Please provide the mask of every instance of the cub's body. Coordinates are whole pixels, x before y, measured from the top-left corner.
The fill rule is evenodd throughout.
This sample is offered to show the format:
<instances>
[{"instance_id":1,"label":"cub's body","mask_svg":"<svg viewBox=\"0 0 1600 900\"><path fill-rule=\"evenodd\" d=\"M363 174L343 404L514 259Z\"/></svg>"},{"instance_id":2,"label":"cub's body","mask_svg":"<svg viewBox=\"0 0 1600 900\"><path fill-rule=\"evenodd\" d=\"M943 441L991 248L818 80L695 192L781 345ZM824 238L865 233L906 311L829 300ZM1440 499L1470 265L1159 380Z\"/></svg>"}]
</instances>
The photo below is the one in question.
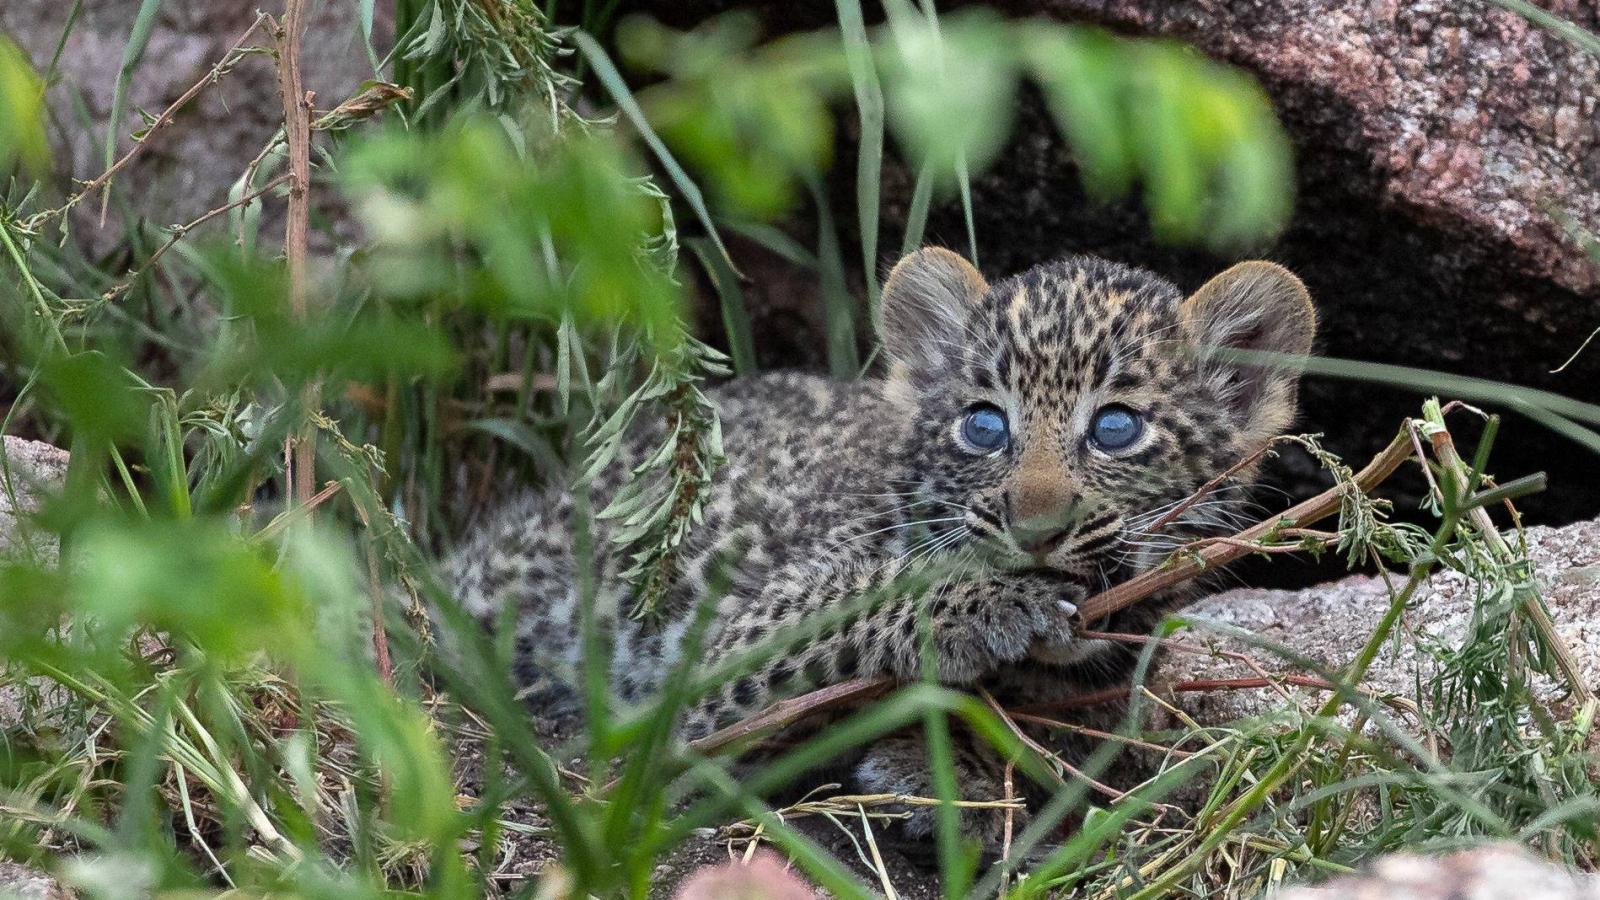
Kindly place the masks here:
<instances>
[{"instance_id":1,"label":"cub's body","mask_svg":"<svg viewBox=\"0 0 1600 900\"><path fill-rule=\"evenodd\" d=\"M1255 469L1243 464L1197 503L1186 498L1242 461L1287 425L1294 412L1296 376L1281 368L1239 365L1217 349L1305 354L1315 326L1309 300L1297 279L1271 263L1241 263L1186 299L1169 283L1146 272L1083 256L1048 264L990 286L967 263L947 251L923 250L902 261L885 285L878 325L888 363L884 378L842 383L802 374L767 374L714 388L727 456L705 501L705 516L675 558L675 575L655 617L632 619L633 587L617 577L627 562L596 533L595 617L611 648L611 684L622 699L644 699L682 656L697 612L710 602L694 663L727 678L688 711L680 734L694 739L798 691L859 676L920 677L926 632L941 681L983 687L1006 702L1042 702L1125 673L1134 656L1123 648L1075 638L1077 601L1151 566L1188 540L1229 530ZM561 492L511 502L455 556L449 570L461 601L486 621L514 626L519 669L536 705L559 707L574 696L560 681L579 665L579 582L572 552L574 497ZM919 738L903 735L874 744L855 769L864 789L916 794L928 789ZM601 509L658 434L644 434L591 489L591 509ZM994 782L982 750L969 747L959 758L970 794L984 794ZM1145 631L1171 597L1123 612L1111 628ZM919 814L909 830L924 831L931 820Z\"/></svg>"},{"instance_id":2,"label":"cub's body","mask_svg":"<svg viewBox=\"0 0 1600 900\"><path fill-rule=\"evenodd\" d=\"M623 561L605 554L607 522L597 521L597 618L612 647L612 684L622 700L644 699L679 658L680 643L700 601L714 591L724 599L704 627L702 645L717 647L730 623L769 585L800 582L819 570L843 570L860 561L886 562L905 554L913 537L894 514L909 504L884 484L911 480L898 451L906 439L904 424L892 418L876 381L842 383L806 373L781 372L737 380L707 391L718 412L726 455L704 504L704 516L674 557L677 578L656 612L641 622L629 618L635 600L630 586L613 580ZM498 510L493 520L450 564L458 595L473 613L492 619L508 600L517 604L518 656L528 673L575 672L580 662L578 592L571 551L575 505L571 493L524 497ZM612 469L595 483L588 507L601 509L620 485L619 479L661 436L653 428L629 443ZM803 598L798 606L772 609L772 625L799 620ZM546 701L563 703L560 686ZM757 704L770 693L762 690L749 703ZM824 431L832 437L826 444L814 438Z\"/></svg>"}]
</instances>

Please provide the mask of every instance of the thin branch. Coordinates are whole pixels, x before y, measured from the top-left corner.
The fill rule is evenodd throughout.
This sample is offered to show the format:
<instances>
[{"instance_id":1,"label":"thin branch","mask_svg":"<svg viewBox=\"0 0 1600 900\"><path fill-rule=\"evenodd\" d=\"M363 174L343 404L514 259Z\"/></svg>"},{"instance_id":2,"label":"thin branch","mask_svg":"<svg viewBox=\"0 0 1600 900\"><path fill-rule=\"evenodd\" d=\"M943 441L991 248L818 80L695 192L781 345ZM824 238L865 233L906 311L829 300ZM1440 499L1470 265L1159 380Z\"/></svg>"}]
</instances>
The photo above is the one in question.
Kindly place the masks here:
<instances>
[{"instance_id":1,"label":"thin branch","mask_svg":"<svg viewBox=\"0 0 1600 900\"><path fill-rule=\"evenodd\" d=\"M1260 660L1247 653L1191 644L1169 638L1127 633L1103 632L1082 632L1079 636L1088 639L1106 640L1143 646L1154 642L1163 649L1227 659L1240 663L1255 672L1262 684L1252 686L1273 686L1284 699L1292 699L1280 685L1286 684L1330 690L1332 685L1324 679L1314 677L1270 673ZM1366 695L1369 699L1384 703L1409 715L1426 726L1426 721L1415 703L1405 698L1386 696L1376 691L1357 685L1353 688ZM1189 684L1204 684L1203 680ZM1238 686L1230 684L1230 689Z\"/></svg>"},{"instance_id":2,"label":"thin branch","mask_svg":"<svg viewBox=\"0 0 1600 900\"><path fill-rule=\"evenodd\" d=\"M989 692L979 686L978 691L979 696L1021 742L1043 758L1052 762L1062 770L1099 793L1114 801L1120 801L1126 797L1125 793L1098 781L1081 770L1062 759L1059 754L1052 752L1026 733ZM1057 779L1062 777L1057 772Z\"/></svg>"},{"instance_id":3,"label":"thin branch","mask_svg":"<svg viewBox=\"0 0 1600 900\"><path fill-rule=\"evenodd\" d=\"M1259 676L1227 678L1194 679L1175 682L1164 689L1173 693L1212 693L1226 691L1272 688L1278 690L1287 685L1325 691L1339 691L1344 687L1317 676L1289 674L1277 674L1265 677ZM1126 699L1133 692L1129 686L1117 686L1045 703L1029 705L1021 708L1030 712L1073 709L1102 705ZM1381 702L1407 714L1416 715L1418 711L1400 698L1388 697L1366 688L1356 686L1355 691L1374 701Z\"/></svg>"},{"instance_id":4,"label":"thin branch","mask_svg":"<svg viewBox=\"0 0 1600 900\"><path fill-rule=\"evenodd\" d=\"M1050 728L1101 740L1109 741L1162 754L1185 758L1196 755L1195 751L1188 751L1112 732L1050 718L1013 709L1006 711L1010 717L1020 722L1028 722Z\"/></svg>"},{"instance_id":5,"label":"thin branch","mask_svg":"<svg viewBox=\"0 0 1600 900\"><path fill-rule=\"evenodd\" d=\"M1002 861L1009 860L1014 827L1014 809L1007 808L1004 815L1002 850ZM1015 797L1014 786L1014 775L1015 761L1008 760L1003 771L1003 799L1008 802L1012 801Z\"/></svg>"},{"instance_id":6,"label":"thin branch","mask_svg":"<svg viewBox=\"0 0 1600 900\"><path fill-rule=\"evenodd\" d=\"M690 750L703 755L713 755L730 747L767 736L791 724L818 713L875 699L892 688L896 682L887 675L873 678L854 679L825 687L809 693L780 701L743 720L690 743Z\"/></svg>"},{"instance_id":7,"label":"thin branch","mask_svg":"<svg viewBox=\"0 0 1600 900\"><path fill-rule=\"evenodd\" d=\"M1597 328L1591 332L1569 358L1558 367L1550 371L1550 374L1560 374L1582 355L1584 351L1595 338L1600 335L1600 328Z\"/></svg>"},{"instance_id":8,"label":"thin branch","mask_svg":"<svg viewBox=\"0 0 1600 900\"><path fill-rule=\"evenodd\" d=\"M342 483L335 481L330 481L306 502L281 512L254 534L254 540L263 542L272 538L289 526L302 520L342 489Z\"/></svg>"},{"instance_id":9,"label":"thin branch","mask_svg":"<svg viewBox=\"0 0 1600 900\"><path fill-rule=\"evenodd\" d=\"M274 178L258 190L209 211L188 223L171 227L169 238L138 268L129 273L127 277L102 294L102 299L106 301L114 300L129 289L135 281L151 269L168 250L191 231L220 215L253 202L289 180L290 176L286 174Z\"/></svg>"},{"instance_id":10,"label":"thin branch","mask_svg":"<svg viewBox=\"0 0 1600 900\"><path fill-rule=\"evenodd\" d=\"M1194 504L1216 490L1228 479L1241 470L1260 460L1281 437L1275 437L1204 484L1172 510L1160 518L1146 530L1152 533L1159 532L1166 526L1174 521Z\"/></svg>"},{"instance_id":11,"label":"thin branch","mask_svg":"<svg viewBox=\"0 0 1600 900\"><path fill-rule=\"evenodd\" d=\"M1269 554L1288 554L1304 552L1307 548L1304 544L1277 544L1249 541L1237 537L1225 536L1218 536L1198 540L1177 549L1173 553L1179 557L1192 553L1197 553L1208 547L1215 546L1223 546L1242 551L1241 555L1254 553Z\"/></svg>"},{"instance_id":12,"label":"thin branch","mask_svg":"<svg viewBox=\"0 0 1600 900\"><path fill-rule=\"evenodd\" d=\"M304 0L285 0L285 13L278 32L278 70L289 162L289 192L285 244L291 308L296 319L304 323L309 315L306 273L309 222L310 138L313 95L303 89L300 68L300 48L304 30ZM305 387L304 406L309 419L298 435L290 439L288 478L294 502L305 504L314 494L316 431L309 418L320 405L318 385L313 381Z\"/></svg>"},{"instance_id":13,"label":"thin branch","mask_svg":"<svg viewBox=\"0 0 1600 900\"><path fill-rule=\"evenodd\" d=\"M379 676L388 687L394 688L393 668L383 611L384 599L377 547L377 537L373 532L369 515L362 504L352 504L366 532L363 541L368 578L373 651Z\"/></svg>"},{"instance_id":14,"label":"thin branch","mask_svg":"<svg viewBox=\"0 0 1600 900\"><path fill-rule=\"evenodd\" d=\"M250 52L243 46L269 17L259 11L256 18L231 44L220 60L171 104L161 112L127 152L97 177L88 182L61 206L40 212L30 217L22 226L32 232L43 224L68 212L85 197L104 187L108 187L111 179L146 147L154 134L172 122L177 112L189 103L207 86L229 72L243 52Z\"/></svg>"},{"instance_id":15,"label":"thin branch","mask_svg":"<svg viewBox=\"0 0 1600 900\"><path fill-rule=\"evenodd\" d=\"M1413 457L1408 435L1403 431L1348 483L1338 485L1273 517L1234 535L1228 542L1215 544L1173 560L1168 565L1142 573L1079 604L1079 617L1084 623L1094 622L1174 585L1190 580L1208 571L1260 550L1259 542L1283 527L1309 525L1337 512L1346 496L1352 491L1367 492L1394 472L1404 461Z\"/></svg>"},{"instance_id":16,"label":"thin branch","mask_svg":"<svg viewBox=\"0 0 1600 900\"><path fill-rule=\"evenodd\" d=\"M1261 663L1246 653L1193 645L1167 638L1158 638L1153 636L1124 633L1084 631L1079 633L1079 637L1091 640L1104 640L1143 646L1154 643L1163 648L1183 652L1233 660L1247 667L1263 678L1272 677ZM1286 699L1291 699L1286 691L1280 689L1278 693Z\"/></svg>"},{"instance_id":17,"label":"thin branch","mask_svg":"<svg viewBox=\"0 0 1600 900\"><path fill-rule=\"evenodd\" d=\"M1513 592L1521 598L1521 609L1537 631L1575 695L1579 706L1595 700L1595 694L1586 682L1579 667L1547 612L1535 581L1530 578ZM1428 435L1434 454L1442 467L1449 471L1463 491L1472 490L1467 465L1457 451L1451 434L1443 428L1432 428ZM1493 554L1502 562L1514 561L1516 557L1490 516L1483 503L1475 503L1465 514L1489 545Z\"/></svg>"}]
</instances>

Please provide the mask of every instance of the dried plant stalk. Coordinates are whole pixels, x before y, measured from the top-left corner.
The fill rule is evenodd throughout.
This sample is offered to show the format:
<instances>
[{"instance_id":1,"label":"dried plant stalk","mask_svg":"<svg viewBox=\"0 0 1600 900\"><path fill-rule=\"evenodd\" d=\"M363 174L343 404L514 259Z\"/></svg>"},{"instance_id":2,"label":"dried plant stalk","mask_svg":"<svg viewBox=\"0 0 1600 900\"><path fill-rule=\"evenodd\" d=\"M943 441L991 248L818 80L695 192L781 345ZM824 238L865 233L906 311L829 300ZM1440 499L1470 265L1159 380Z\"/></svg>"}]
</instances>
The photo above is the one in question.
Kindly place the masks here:
<instances>
[{"instance_id":1,"label":"dried plant stalk","mask_svg":"<svg viewBox=\"0 0 1600 900\"><path fill-rule=\"evenodd\" d=\"M881 696L896 684L888 675L872 678L855 679L828 686L806 694L780 701L753 715L693 742L689 746L695 752L706 755L719 753L735 745L759 739L806 718L829 710L861 703Z\"/></svg>"},{"instance_id":2,"label":"dried plant stalk","mask_svg":"<svg viewBox=\"0 0 1600 900\"><path fill-rule=\"evenodd\" d=\"M277 34L279 86L284 114L284 130L288 151L288 209L285 240L285 251L292 312L298 320L305 321L309 315L306 275L309 222L311 96L303 88L300 66L301 41L304 31L304 0L285 0L285 13ZM308 504L315 493L315 427L309 420L319 404L319 390L313 381L305 388L303 400L308 424L291 441L289 456L292 499L299 504Z\"/></svg>"},{"instance_id":3,"label":"dried plant stalk","mask_svg":"<svg viewBox=\"0 0 1600 900\"><path fill-rule=\"evenodd\" d=\"M1409 432L1404 430L1348 483L1338 485L1281 513L1242 531L1225 541L1212 543L1191 553L1174 558L1167 565L1147 571L1079 604L1079 616L1084 623L1093 622L1168 588L1257 551L1257 542L1285 527L1305 527L1337 512L1343 500L1351 491L1368 492L1392 474L1413 452Z\"/></svg>"}]
</instances>

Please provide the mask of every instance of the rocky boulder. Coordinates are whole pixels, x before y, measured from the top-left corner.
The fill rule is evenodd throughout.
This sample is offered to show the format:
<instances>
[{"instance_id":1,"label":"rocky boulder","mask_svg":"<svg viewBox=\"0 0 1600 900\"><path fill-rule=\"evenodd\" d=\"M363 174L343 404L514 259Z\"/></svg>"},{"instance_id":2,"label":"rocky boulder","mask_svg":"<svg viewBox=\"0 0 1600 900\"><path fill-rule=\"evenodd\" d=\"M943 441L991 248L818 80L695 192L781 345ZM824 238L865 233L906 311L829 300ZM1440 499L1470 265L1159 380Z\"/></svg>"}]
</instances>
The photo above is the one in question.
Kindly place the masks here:
<instances>
[{"instance_id":1,"label":"rocky boulder","mask_svg":"<svg viewBox=\"0 0 1600 900\"><path fill-rule=\"evenodd\" d=\"M0 558L34 557L48 563L54 563L57 548L54 538L29 527L25 517L37 511L45 493L53 487L58 487L65 478L68 456L65 451L45 443L4 436L0 451L0 515Z\"/></svg>"},{"instance_id":2,"label":"rocky boulder","mask_svg":"<svg viewBox=\"0 0 1600 900\"><path fill-rule=\"evenodd\" d=\"M1377 860L1360 874L1336 878L1317 886L1291 888L1272 894L1274 900L1475 900L1519 900L1536 897L1546 900L1600 900L1600 879L1591 874L1573 873L1512 844L1489 846L1436 857L1397 853Z\"/></svg>"},{"instance_id":3,"label":"rocky boulder","mask_svg":"<svg viewBox=\"0 0 1600 900\"><path fill-rule=\"evenodd\" d=\"M1207 629L1204 623L1211 622L1236 629L1337 671L1355 657L1390 604L1390 580L1398 588L1403 576L1357 575L1302 590L1237 589L1209 596L1182 613L1202 623L1177 640L1250 655L1276 671L1291 671L1272 654ZM1587 521L1559 528L1533 527L1525 532L1535 578L1556 628L1590 689L1600 688L1600 521ZM1462 644L1474 615L1474 584L1457 571L1438 570L1414 596L1402 622L1402 629L1454 647ZM1362 684L1376 693L1411 697L1419 680L1426 682L1437 663L1408 640L1384 647ZM1201 723L1224 723L1265 712L1284 702L1272 689L1184 693L1176 701ZM1162 672L1163 681L1246 678L1260 674L1238 660L1185 652L1168 653ZM1534 685L1544 701L1560 704L1565 696L1564 687L1543 679ZM1327 696L1324 692L1290 688L1307 709Z\"/></svg>"},{"instance_id":4,"label":"rocky boulder","mask_svg":"<svg viewBox=\"0 0 1600 900\"><path fill-rule=\"evenodd\" d=\"M282 110L272 56L253 53L205 86L116 178L120 191L135 190L132 214L155 228L188 221L227 202L229 189L281 125ZM105 169L104 148L120 66L141 3L136 0L88 0L67 29L76 6L45 0L8 0L0 6L0 31L18 43L39 72L46 72L63 37L56 75L48 94L49 129L56 173L82 181L93 179ZM160 4L147 46L129 82L122 118L115 124L117 157L133 147L132 135L196 84L212 78L214 68L257 19L256 5L190 0L171 0ZM309 3L303 50L304 84L316 94L317 109L328 109L358 91L362 81L375 77L360 34L358 3ZM110 204L106 225L99 223L99 201L83 204L74 220L74 237L93 257L117 250L126 237L119 203ZM374 43L381 55L392 42L392 5L380 3L375 10ZM270 203L262 233L272 239L282 232L281 203ZM242 46L272 48L274 39L268 22L247 36ZM281 15L282 3L263 5L263 12Z\"/></svg>"}]
</instances>

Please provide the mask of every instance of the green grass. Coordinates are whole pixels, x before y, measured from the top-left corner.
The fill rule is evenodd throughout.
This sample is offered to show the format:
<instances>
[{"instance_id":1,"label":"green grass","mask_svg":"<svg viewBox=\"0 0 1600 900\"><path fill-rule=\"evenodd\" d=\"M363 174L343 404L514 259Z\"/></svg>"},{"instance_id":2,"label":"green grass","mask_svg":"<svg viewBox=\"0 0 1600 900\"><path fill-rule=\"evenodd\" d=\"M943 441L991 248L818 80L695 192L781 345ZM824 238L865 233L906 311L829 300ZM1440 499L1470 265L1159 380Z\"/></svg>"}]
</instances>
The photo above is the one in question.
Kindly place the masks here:
<instances>
[{"instance_id":1,"label":"green grass","mask_svg":"<svg viewBox=\"0 0 1600 900\"><path fill-rule=\"evenodd\" d=\"M614 705L594 654L583 675L585 726L559 740L540 735L509 678L511 647L462 613L429 565L481 507L514 483L549 484L612 464L628 429L657 422L666 438L629 491L579 521L577 557L627 552L647 616L722 454L707 379L755 370L758 351L738 272L717 231L737 232L816 274L834 373L856 378L881 266L882 170L896 154L917 174L902 248L918 246L932 203L954 189L976 254L971 185L1009 132L1002 108L1024 77L1040 86L1096 197L1143 189L1154 227L1168 238L1238 246L1270 237L1289 215L1287 143L1260 91L1246 76L1166 43L1119 40L1096 30L890 5L888 26L868 29L859 3L839 0L841 30L759 45L738 16L686 34L625 20L616 49L551 23L531 5L399 0L395 49L371 46L372 2L360 5L362 49L412 95L377 118L319 132L315 191L340 193L369 235L330 259L312 321L287 315L282 261L265 254L255 203L182 233L158 261L150 258L171 236L128 229L128 267L81 258L70 239L71 187L39 177L38 79L0 42L0 115L0 167L19 165L0 212L6 428L54 438L74 451L68 477L30 527L60 538L67 565L0 564L0 687L19 693L25 716L0 737L0 853L54 871L94 895L185 890L322 896L645 895L661 862L704 841L700 828L772 844L833 895L866 897L895 885L878 843L894 799L811 796L817 766L905 725L925 730L934 779L939 821L933 877L944 896L1259 894L1272 881L1345 871L1383 851L1511 837L1570 863L1594 865L1598 799L1586 774L1592 707L1564 719L1534 700L1531 680L1561 676L1519 540L1482 516L1531 483L1484 484L1494 427L1471 461L1435 456L1435 531L1390 524L1382 501L1352 496L1340 513L1335 549L1364 567L1397 566L1408 574L1357 660L1337 673L1255 640L1252 652L1270 670L1306 669L1336 685L1319 708L1151 734L1138 690L1117 732L1086 759L1056 760L1021 741L1004 713L932 680L907 685L747 766L673 741L672 724L688 702L885 597L868 595L708 669L682 665L642 709ZM1441 668L1414 697L1443 752L1355 687L1379 648L1414 637L1393 627L1425 577L1443 567L1469 575L1477 593L1477 625L1461 645L1418 644ZM1018 779L1055 786L1000 862L981 860L956 829L955 729L1015 760ZM1504 403L1599 450L1593 406L1559 396L1409 369L1311 360L1312 371ZM843 247L827 167L834 107L854 101L863 139L853 182L860 251ZM687 333L687 277L678 258L680 206L697 232L683 237L716 290L732 360ZM323 502L312 515L284 503L282 442L308 425L317 429ZM1156 746L1168 752L1115 801L1059 770L1064 762L1099 780ZM118 96L137 80L159 3L144 3L118 75ZM498 878L512 845L546 847L559 860L539 880ZM275 137L234 188L234 202L269 183L283 164ZM805 205L819 224L814 251L773 222ZM394 667L380 673L370 659L374 624L387 636ZM585 120L578 93L620 109L620 121ZM836 858L818 838L843 828L860 855ZM1425 439L1446 425L1436 403L1414 425ZM111 202L137 210L137 188L111 181ZM304 385L321 383L325 408L303 409ZM1350 470L1305 442L1336 479ZM621 547L593 545L603 519ZM1135 687L1155 659L1147 643ZM645 159L667 174L664 194Z\"/></svg>"}]
</instances>

